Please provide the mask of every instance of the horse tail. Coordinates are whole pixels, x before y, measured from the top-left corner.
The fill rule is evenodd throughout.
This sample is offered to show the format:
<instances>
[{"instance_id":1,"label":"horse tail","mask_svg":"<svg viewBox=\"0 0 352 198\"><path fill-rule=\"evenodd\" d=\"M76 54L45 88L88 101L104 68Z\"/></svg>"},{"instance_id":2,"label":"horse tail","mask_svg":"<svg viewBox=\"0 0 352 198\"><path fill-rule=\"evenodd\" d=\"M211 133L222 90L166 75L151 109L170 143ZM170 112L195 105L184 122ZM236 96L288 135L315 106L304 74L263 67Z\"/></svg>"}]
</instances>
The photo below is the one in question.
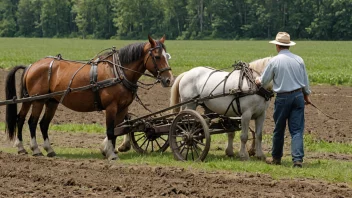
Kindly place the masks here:
<instances>
[{"instance_id":1,"label":"horse tail","mask_svg":"<svg viewBox=\"0 0 352 198\"><path fill-rule=\"evenodd\" d=\"M171 106L173 106L179 103L180 103L180 97L179 88L179 84L182 78L186 73L185 71L184 73L180 74L175 80L171 88L170 105ZM173 113L176 113L180 111L180 107L173 109Z\"/></svg>"},{"instance_id":2,"label":"horse tail","mask_svg":"<svg viewBox=\"0 0 352 198\"><path fill-rule=\"evenodd\" d=\"M17 114L17 105L16 103L14 104L10 104L6 105L6 131L10 140L13 140L16 134ZM14 99L15 96L16 98L16 72L20 69L26 69L26 66L21 66L21 65L13 68L8 74L6 80L5 88L6 96L6 100L10 100ZM23 78L23 74L21 79L22 80ZM21 87L23 86L21 82Z\"/></svg>"}]
</instances>

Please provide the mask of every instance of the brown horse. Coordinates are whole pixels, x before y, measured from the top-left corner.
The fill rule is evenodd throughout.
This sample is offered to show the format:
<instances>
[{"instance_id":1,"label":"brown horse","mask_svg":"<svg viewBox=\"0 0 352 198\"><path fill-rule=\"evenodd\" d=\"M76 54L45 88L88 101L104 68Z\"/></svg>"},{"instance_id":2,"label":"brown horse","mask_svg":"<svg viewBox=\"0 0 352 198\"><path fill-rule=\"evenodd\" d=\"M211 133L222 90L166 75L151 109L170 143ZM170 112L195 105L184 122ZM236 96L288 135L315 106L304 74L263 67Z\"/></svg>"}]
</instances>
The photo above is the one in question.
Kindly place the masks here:
<instances>
[{"instance_id":1,"label":"brown horse","mask_svg":"<svg viewBox=\"0 0 352 198\"><path fill-rule=\"evenodd\" d=\"M45 112L40 122L40 127L44 141L44 148L47 152L47 156L51 157L56 155L50 144L48 136L48 128L57 108L59 103L75 111L84 112L90 112L98 110L105 110L106 116L106 133L107 137L103 144L102 152L108 159L113 160L118 158L115 152L116 137L114 133L115 126L123 121L128 111L128 107L132 102L136 95L138 79L143 75L146 70L154 75L148 75L160 81L164 87L172 86L173 76L169 65L164 43L165 36L157 41L148 36L149 42L132 44L124 47L117 51L113 49L97 57L96 59L86 63L65 60L60 57L46 57L34 63L28 67L20 66L14 67L9 73L6 82L6 98L9 99L16 97L15 74L20 68L25 70L22 76L21 85L22 97L28 97L65 91L64 95L57 95L49 98L28 102L24 102L18 114L17 113L17 104L13 104L7 105L6 112L6 127L8 135L11 140L15 138L17 126L17 139L15 144L18 148L18 154L27 154L22 142L22 130L26 115L32 105L32 112L28 121L31 138L30 146L34 156L38 156L43 155L38 146L36 140L36 129L39 118L45 104ZM91 86L87 89L69 92L75 88L87 86Z\"/></svg>"}]
</instances>

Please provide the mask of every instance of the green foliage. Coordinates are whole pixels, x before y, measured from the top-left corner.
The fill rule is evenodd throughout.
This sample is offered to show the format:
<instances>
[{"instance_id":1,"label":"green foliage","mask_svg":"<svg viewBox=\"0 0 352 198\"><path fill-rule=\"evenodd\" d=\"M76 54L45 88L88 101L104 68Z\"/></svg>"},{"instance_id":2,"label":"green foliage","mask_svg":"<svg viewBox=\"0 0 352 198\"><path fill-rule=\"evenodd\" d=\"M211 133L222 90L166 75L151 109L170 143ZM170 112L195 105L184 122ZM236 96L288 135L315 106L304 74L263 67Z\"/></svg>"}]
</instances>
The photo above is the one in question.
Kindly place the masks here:
<instances>
[{"instance_id":1,"label":"green foliage","mask_svg":"<svg viewBox=\"0 0 352 198\"><path fill-rule=\"evenodd\" d=\"M142 39L148 34L159 36L165 34L171 39L209 40L214 39L237 39L252 38L256 39L273 38L278 31L288 31L294 39L347 40L352 38L351 18L352 5L350 0L335 0L317 1L301 0L283 1L259 0L127 0L0 0L0 36L7 37L21 36L28 37L74 37L101 39L115 38L130 39Z\"/></svg>"}]
</instances>

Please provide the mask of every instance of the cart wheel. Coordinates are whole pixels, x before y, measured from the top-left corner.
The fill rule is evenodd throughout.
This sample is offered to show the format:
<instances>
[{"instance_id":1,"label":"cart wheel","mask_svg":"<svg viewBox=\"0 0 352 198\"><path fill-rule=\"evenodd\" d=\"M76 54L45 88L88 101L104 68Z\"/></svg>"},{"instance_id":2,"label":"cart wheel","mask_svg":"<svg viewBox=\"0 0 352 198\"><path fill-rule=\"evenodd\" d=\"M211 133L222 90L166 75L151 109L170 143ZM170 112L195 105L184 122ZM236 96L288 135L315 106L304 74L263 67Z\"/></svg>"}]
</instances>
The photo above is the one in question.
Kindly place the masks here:
<instances>
[{"instance_id":1,"label":"cart wheel","mask_svg":"<svg viewBox=\"0 0 352 198\"><path fill-rule=\"evenodd\" d=\"M131 138L131 143L133 148L136 152L141 154L145 154L153 152L164 152L169 146L169 140L168 135L160 134L155 133L154 131L150 130L151 131L139 132L133 132L129 134ZM129 114L129 119L134 119L138 117L133 114Z\"/></svg>"},{"instance_id":2,"label":"cart wheel","mask_svg":"<svg viewBox=\"0 0 352 198\"><path fill-rule=\"evenodd\" d=\"M153 152L164 152L169 146L169 144L168 135L158 134L152 131L148 132L149 131L145 132L134 132L130 134L131 136L131 140L132 146L136 152L143 154L145 154Z\"/></svg>"},{"instance_id":3,"label":"cart wheel","mask_svg":"<svg viewBox=\"0 0 352 198\"><path fill-rule=\"evenodd\" d=\"M169 135L170 140L170 145L174 155L175 159L183 161L191 160L196 161L203 161L205 158L210 148L210 142L211 140L208 126L203 117L197 112L193 110L188 109L180 112L175 118L170 128Z\"/></svg>"}]
</instances>

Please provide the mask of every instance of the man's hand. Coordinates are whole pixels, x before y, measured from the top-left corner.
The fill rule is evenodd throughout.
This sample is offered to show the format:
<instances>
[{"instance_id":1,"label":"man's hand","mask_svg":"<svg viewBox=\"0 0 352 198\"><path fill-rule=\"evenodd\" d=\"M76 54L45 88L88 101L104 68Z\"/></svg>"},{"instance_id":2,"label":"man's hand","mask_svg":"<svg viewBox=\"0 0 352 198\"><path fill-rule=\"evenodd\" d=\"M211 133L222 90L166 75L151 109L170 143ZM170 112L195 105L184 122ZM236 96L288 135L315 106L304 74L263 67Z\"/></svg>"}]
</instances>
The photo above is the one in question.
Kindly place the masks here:
<instances>
[{"instance_id":1,"label":"man's hand","mask_svg":"<svg viewBox=\"0 0 352 198\"><path fill-rule=\"evenodd\" d=\"M255 82L257 85L261 85L261 82L260 77L256 77Z\"/></svg>"},{"instance_id":2,"label":"man's hand","mask_svg":"<svg viewBox=\"0 0 352 198\"><path fill-rule=\"evenodd\" d=\"M307 104L305 105L311 104L311 99L310 101L309 95L304 95L305 104Z\"/></svg>"}]
</instances>

